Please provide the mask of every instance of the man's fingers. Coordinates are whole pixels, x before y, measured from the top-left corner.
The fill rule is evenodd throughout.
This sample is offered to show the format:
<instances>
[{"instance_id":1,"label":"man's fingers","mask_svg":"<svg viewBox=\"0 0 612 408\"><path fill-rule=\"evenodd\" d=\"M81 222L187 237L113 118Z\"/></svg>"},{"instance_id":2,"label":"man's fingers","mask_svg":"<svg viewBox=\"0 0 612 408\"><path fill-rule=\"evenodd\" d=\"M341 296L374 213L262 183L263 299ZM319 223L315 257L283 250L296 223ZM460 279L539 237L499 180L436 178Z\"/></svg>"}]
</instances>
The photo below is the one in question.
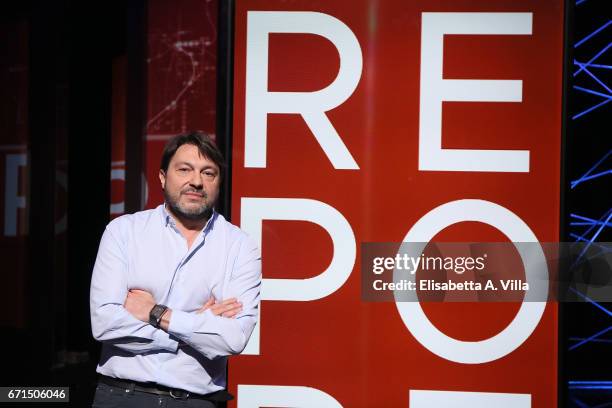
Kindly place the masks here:
<instances>
[{"instance_id":1,"label":"man's fingers","mask_svg":"<svg viewBox=\"0 0 612 408\"><path fill-rule=\"evenodd\" d=\"M232 310L222 313L220 316L227 318L235 318L237 314L241 312L242 311L242 307L237 309Z\"/></svg>"},{"instance_id":2,"label":"man's fingers","mask_svg":"<svg viewBox=\"0 0 612 408\"><path fill-rule=\"evenodd\" d=\"M213 305L214 305L214 298L210 298L210 299L206 301L204 305L199 309L195 312L198 313L202 313L208 309Z\"/></svg>"},{"instance_id":3,"label":"man's fingers","mask_svg":"<svg viewBox=\"0 0 612 408\"><path fill-rule=\"evenodd\" d=\"M228 305L225 305L225 307L220 309L220 311L219 315L223 317L229 318L233 317L239 313L242 309L242 305L239 301Z\"/></svg>"},{"instance_id":4,"label":"man's fingers","mask_svg":"<svg viewBox=\"0 0 612 408\"><path fill-rule=\"evenodd\" d=\"M215 305L211 307L218 311L223 312L231 310L235 308L237 308L242 307L242 303L238 302L232 302L234 303L224 304L215 304Z\"/></svg>"},{"instance_id":5,"label":"man's fingers","mask_svg":"<svg viewBox=\"0 0 612 408\"><path fill-rule=\"evenodd\" d=\"M198 314L210 309L213 314L219 316L228 317L233 317L237 314L242 310L242 303L238 302L236 298L232 298L226 299L220 302L215 303L215 299L211 297L201 308L196 311Z\"/></svg>"},{"instance_id":6,"label":"man's fingers","mask_svg":"<svg viewBox=\"0 0 612 408\"><path fill-rule=\"evenodd\" d=\"M147 291L138 289L130 289L127 296L132 298L139 299L154 300L152 294Z\"/></svg>"}]
</instances>

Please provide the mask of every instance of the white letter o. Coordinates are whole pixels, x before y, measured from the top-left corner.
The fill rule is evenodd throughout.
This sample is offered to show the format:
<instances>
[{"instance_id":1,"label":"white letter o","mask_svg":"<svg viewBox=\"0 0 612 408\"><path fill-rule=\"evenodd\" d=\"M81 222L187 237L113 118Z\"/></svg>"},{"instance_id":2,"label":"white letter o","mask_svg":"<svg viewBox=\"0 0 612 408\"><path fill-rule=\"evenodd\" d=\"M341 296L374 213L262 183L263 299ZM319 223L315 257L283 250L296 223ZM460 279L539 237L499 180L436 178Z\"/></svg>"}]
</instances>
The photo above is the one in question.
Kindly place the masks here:
<instances>
[{"instance_id":1,"label":"white letter o","mask_svg":"<svg viewBox=\"0 0 612 408\"><path fill-rule=\"evenodd\" d=\"M427 317L418 301L406 302L395 302L404 323L413 336L427 349L438 356L454 362L466 364L480 364L490 362L505 356L515 350L528 338L538 325L547 303L530 298L530 292L527 292L518 312L511 323L503 330L494 336L480 341L463 341L452 338L437 329ZM506 208L490 201L471 199L465 199L446 203L433 209L418 220L402 240L412 245L402 245L402 248L407 247L409 256L419 257L426 242L428 242L440 231L453 224L465 221L481 222L495 227L503 233L513 242L538 242L536 236L522 219ZM515 246L523 261L527 281L532 285L534 279L538 274L534 269L534 265L546 265L545 257L540 245L537 250L527 253L524 246ZM544 275L548 277L547 266ZM412 243L424 243L419 246Z\"/></svg>"}]
</instances>

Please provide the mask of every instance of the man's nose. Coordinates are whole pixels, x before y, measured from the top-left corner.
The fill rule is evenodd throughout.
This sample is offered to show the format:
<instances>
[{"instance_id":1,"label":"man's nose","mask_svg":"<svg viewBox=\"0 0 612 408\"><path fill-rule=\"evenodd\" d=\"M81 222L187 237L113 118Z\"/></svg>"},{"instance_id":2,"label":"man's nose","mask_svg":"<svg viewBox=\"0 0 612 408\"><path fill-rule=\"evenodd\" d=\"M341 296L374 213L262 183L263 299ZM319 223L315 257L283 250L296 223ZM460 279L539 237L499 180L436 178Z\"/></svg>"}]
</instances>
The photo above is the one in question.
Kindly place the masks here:
<instances>
[{"instance_id":1,"label":"man's nose","mask_svg":"<svg viewBox=\"0 0 612 408\"><path fill-rule=\"evenodd\" d=\"M203 175L199 172L194 171L190 179L190 184L195 187L201 188L203 185Z\"/></svg>"}]
</instances>

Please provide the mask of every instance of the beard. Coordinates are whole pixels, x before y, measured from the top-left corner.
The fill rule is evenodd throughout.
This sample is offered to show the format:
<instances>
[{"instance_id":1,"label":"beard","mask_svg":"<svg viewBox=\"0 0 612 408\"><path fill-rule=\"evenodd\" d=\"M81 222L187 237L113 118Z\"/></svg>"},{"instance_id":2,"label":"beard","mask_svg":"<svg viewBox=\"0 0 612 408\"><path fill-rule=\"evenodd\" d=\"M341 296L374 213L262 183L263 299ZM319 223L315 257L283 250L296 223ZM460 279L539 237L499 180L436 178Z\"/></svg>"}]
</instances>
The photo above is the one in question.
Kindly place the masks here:
<instances>
[{"instance_id":1,"label":"beard","mask_svg":"<svg viewBox=\"0 0 612 408\"><path fill-rule=\"evenodd\" d=\"M178 197L174 197L169 194L166 189L163 190L165 201L166 203L174 215L181 218L193 221L207 220L211 215L214 207L214 203L202 203L201 205L194 207L187 207L180 203L180 197L183 193L190 192L196 192L201 193L204 199L208 199L208 194L204 191L197 191L193 189L186 190L179 193Z\"/></svg>"}]
</instances>

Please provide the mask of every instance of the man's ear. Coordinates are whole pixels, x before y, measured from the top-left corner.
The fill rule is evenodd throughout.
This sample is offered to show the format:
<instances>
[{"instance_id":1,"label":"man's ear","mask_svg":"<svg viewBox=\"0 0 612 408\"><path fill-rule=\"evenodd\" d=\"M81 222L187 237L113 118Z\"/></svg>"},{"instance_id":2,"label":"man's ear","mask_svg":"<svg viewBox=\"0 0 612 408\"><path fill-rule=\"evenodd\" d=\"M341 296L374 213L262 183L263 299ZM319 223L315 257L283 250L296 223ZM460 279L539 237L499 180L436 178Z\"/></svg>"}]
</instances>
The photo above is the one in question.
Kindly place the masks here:
<instances>
[{"instance_id":1,"label":"man's ear","mask_svg":"<svg viewBox=\"0 0 612 408\"><path fill-rule=\"evenodd\" d=\"M164 171L161 169L160 169L158 174L161 185L162 191L165 187L165 179L166 179Z\"/></svg>"}]
</instances>

